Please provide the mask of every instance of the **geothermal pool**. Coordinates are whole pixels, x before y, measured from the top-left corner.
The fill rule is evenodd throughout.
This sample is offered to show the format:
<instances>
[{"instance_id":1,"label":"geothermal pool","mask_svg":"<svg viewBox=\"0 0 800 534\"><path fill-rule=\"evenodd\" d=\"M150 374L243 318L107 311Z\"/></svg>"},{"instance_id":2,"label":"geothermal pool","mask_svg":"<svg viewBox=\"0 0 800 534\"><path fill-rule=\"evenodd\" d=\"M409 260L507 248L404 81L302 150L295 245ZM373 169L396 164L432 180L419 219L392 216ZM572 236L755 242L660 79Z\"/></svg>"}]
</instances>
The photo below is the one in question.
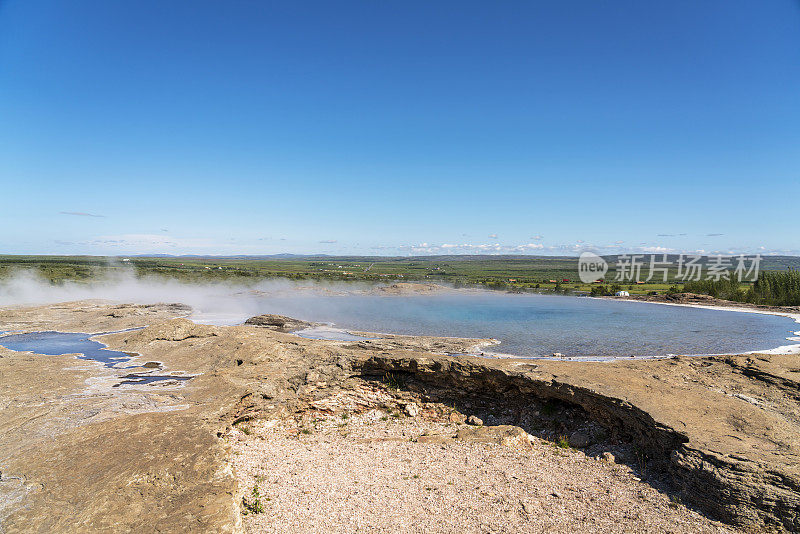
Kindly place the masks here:
<instances>
[{"instance_id":1,"label":"geothermal pool","mask_svg":"<svg viewBox=\"0 0 800 534\"><path fill-rule=\"evenodd\" d=\"M282 314L309 321L329 323L339 329L386 333L499 339L501 344L484 349L491 352L526 357L548 356L558 352L570 357L642 357L674 354L691 355L738 353L767 350L798 343L787 340L800 328L793 319L781 316L636 302L549 295L517 295L486 292L451 293L432 296L312 295L265 296L250 302L247 315L216 315L212 309L200 310L193 318L199 322L234 324L243 322L248 316L264 313Z\"/></svg>"}]
</instances>

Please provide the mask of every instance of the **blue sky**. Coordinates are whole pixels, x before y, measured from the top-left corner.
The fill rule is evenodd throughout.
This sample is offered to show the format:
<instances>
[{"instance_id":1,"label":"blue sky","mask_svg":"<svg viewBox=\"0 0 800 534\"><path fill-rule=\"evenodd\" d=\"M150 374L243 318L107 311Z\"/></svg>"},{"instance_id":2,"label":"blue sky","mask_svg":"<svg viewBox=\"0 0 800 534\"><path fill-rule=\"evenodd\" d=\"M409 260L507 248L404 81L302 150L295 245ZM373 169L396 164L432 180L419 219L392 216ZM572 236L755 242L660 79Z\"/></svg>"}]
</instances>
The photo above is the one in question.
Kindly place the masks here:
<instances>
[{"instance_id":1,"label":"blue sky","mask_svg":"<svg viewBox=\"0 0 800 534\"><path fill-rule=\"evenodd\" d=\"M502 253L573 254L587 248L608 254L623 251L675 251L800 253L797 206L800 195L800 1L769 1L375 2L139 1L135 2L0 0L0 253L129 254L139 253L242 254L303 253L353 254Z\"/></svg>"}]
</instances>

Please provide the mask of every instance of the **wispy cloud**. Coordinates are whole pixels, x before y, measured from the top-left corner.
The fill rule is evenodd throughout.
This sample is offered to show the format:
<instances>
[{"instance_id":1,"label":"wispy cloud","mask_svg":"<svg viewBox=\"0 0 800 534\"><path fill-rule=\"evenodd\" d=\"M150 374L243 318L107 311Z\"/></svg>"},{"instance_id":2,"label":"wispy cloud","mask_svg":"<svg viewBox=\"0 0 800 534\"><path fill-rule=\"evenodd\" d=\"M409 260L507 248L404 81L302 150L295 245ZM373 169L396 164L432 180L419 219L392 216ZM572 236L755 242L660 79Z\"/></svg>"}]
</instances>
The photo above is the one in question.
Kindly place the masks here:
<instances>
[{"instance_id":1,"label":"wispy cloud","mask_svg":"<svg viewBox=\"0 0 800 534\"><path fill-rule=\"evenodd\" d=\"M408 253L421 254L505 254L531 252L544 249L544 245L537 243L531 243L516 245L504 245L497 243L471 244L464 243L460 244L449 243L439 244L420 243L416 245L406 245L396 248L400 251Z\"/></svg>"},{"instance_id":2,"label":"wispy cloud","mask_svg":"<svg viewBox=\"0 0 800 534\"><path fill-rule=\"evenodd\" d=\"M83 217L104 218L105 216L106 215L94 214L86 212L61 211L60 214Z\"/></svg>"},{"instance_id":3,"label":"wispy cloud","mask_svg":"<svg viewBox=\"0 0 800 534\"><path fill-rule=\"evenodd\" d=\"M491 239L498 239L498 235L496 234L490 234L488 237Z\"/></svg>"},{"instance_id":4,"label":"wispy cloud","mask_svg":"<svg viewBox=\"0 0 800 534\"><path fill-rule=\"evenodd\" d=\"M322 244L334 244L338 242L337 240L322 240L318 242Z\"/></svg>"},{"instance_id":5,"label":"wispy cloud","mask_svg":"<svg viewBox=\"0 0 800 534\"><path fill-rule=\"evenodd\" d=\"M531 237L530 239L535 241L539 241L543 239L543 236L538 234L536 235Z\"/></svg>"},{"instance_id":6,"label":"wispy cloud","mask_svg":"<svg viewBox=\"0 0 800 534\"><path fill-rule=\"evenodd\" d=\"M717 237L725 235L722 233L708 233L710 234L706 234L706 236L711 237Z\"/></svg>"}]
</instances>

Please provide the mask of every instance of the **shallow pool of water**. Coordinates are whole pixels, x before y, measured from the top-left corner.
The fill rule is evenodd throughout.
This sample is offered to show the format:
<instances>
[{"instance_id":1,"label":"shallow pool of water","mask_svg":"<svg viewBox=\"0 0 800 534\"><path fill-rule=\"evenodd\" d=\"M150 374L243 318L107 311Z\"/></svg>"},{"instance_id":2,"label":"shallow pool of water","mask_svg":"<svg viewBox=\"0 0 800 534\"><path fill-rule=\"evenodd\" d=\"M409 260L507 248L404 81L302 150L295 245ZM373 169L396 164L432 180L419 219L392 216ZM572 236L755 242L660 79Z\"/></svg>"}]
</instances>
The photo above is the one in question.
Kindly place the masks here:
<instances>
[{"instance_id":1,"label":"shallow pool of water","mask_svg":"<svg viewBox=\"0 0 800 534\"><path fill-rule=\"evenodd\" d=\"M528 357L550 355L555 352L578 357L686 355L740 353L768 349L793 344L787 339L800 327L790 318L770 315L664 305L639 302L546 295L522 295L483 292L477 293L428 296L307 296L265 297L258 301L257 312L281 314L309 321L331 323L338 328L372 332L498 339L502 343L486 350Z\"/></svg>"},{"instance_id":2,"label":"shallow pool of water","mask_svg":"<svg viewBox=\"0 0 800 534\"><path fill-rule=\"evenodd\" d=\"M77 358L101 362L107 367L112 367L130 360L135 356L129 353L109 349L103 344L88 338L98 334L78 333L69 333L53 331L44 331L31 333L15 334L0 337L0 345L14 351L31 351L39 354L52 355L77 354Z\"/></svg>"}]
</instances>

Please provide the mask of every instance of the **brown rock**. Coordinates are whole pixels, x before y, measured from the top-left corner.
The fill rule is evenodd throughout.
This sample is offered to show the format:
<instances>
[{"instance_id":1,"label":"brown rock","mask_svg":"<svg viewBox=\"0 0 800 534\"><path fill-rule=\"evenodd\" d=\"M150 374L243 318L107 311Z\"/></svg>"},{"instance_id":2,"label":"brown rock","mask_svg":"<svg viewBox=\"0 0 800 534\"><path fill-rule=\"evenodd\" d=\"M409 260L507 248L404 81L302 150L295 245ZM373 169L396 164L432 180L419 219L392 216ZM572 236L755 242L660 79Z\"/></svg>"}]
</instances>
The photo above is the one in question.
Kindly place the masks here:
<instances>
[{"instance_id":1,"label":"brown rock","mask_svg":"<svg viewBox=\"0 0 800 534\"><path fill-rule=\"evenodd\" d=\"M246 325L267 327L282 332L289 332L306 328L317 325L310 322L300 320L285 316L272 314L265 314L252 317L245 321Z\"/></svg>"},{"instance_id":2,"label":"brown rock","mask_svg":"<svg viewBox=\"0 0 800 534\"><path fill-rule=\"evenodd\" d=\"M466 420L467 424L475 426L481 426L484 424L482 419L481 419L474 415L470 415Z\"/></svg>"},{"instance_id":3,"label":"brown rock","mask_svg":"<svg viewBox=\"0 0 800 534\"><path fill-rule=\"evenodd\" d=\"M600 458L604 461L608 463L615 463L616 460L614 455L610 452L606 451L601 454Z\"/></svg>"},{"instance_id":4,"label":"brown rock","mask_svg":"<svg viewBox=\"0 0 800 534\"><path fill-rule=\"evenodd\" d=\"M464 423L466 419L466 417L462 414L458 412L451 412L448 417L448 421L452 423Z\"/></svg>"},{"instance_id":5,"label":"brown rock","mask_svg":"<svg viewBox=\"0 0 800 534\"><path fill-rule=\"evenodd\" d=\"M466 426L459 429L456 435L456 439L464 441L497 444L506 447L524 450L531 449L532 447L528 434L522 429L518 427L509 425L500 425L498 426Z\"/></svg>"},{"instance_id":6,"label":"brown rock","mask_svg":"<svg viewBox=\"0 0 800 534\"><path fill-rule=\"evenodd\" d=\"M416 440L418 443L442 445L453 442L453 439L440 435L421 435Z\"/></svg>"},{"instance_id":7,"label":"brown rock","mask_svg":"<svg viewBox=\"0 0 800 534\"><path fill-rule=\"evenodd\" d=\"M412 402L413 403L407 403L404 408L404 413L410 417L415 417L420 414L420 410L417 404Z\"/></svg>"}]
</instances>

